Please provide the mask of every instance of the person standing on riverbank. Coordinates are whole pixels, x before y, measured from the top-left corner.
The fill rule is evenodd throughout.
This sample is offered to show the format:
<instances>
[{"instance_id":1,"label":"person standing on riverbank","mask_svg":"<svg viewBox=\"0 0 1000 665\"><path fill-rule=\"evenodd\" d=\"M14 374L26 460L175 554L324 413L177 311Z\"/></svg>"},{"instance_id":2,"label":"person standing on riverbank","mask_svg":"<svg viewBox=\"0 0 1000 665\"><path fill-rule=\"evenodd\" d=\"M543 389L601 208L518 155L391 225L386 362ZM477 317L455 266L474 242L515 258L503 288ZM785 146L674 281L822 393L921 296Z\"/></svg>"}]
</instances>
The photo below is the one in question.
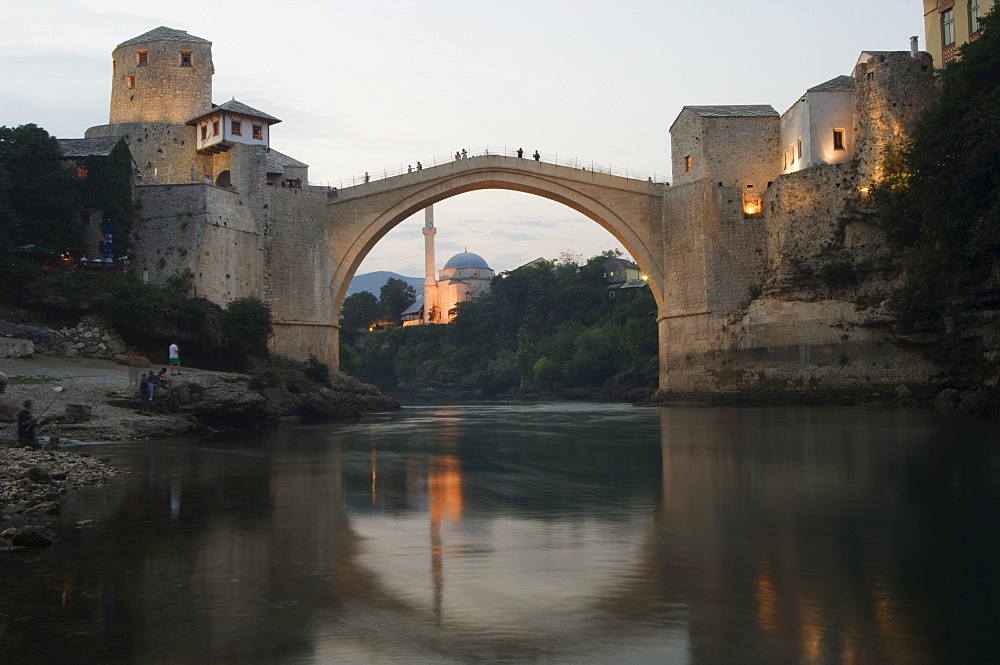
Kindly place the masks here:
<instances>
[{"instance_id":1,"label":"person standing on riverbank","mask_svg":"<svg viewBox=\"0 0 1000 665\"><path fill-rule=\"evenodd\" d=\"M35 426L39 419L33 415L33 401L29 399L24 401L22 410L18 413L17 422L17 434L19 442L22 446L29 446L33 448L40 448L36 436L36 430Z\"/></svg>"},{"instance_id":2,"label":"person standing on riverbank","mask_svg":"<svg viewBox=\"0 0 1000 665\"><path fill-rule=\"evenodd\" d=\"M172 342L168 349L169 364L171 368L171 375L175 374L179 375L181 374L180 367L179 350L177 344Z\"/></svg>"},{"instance_id":3,"label":"person standing on riverbank","mask_svg":"<svg viewBox=\"0 0 1000 665\"><path fill-rule=\"evenodd\" d=\"M143 373L140 380L139 385L140 411L141 414L148 414L150 401L152 396L152 387L149 381L149 376L145 373Z\"/></svg>"},{"instance_id":4,"label":"person standing on riverbank","mask_svg":"<svg viewBox=\"0 0 1000 665\"><path fill-rule=\"evenodd\" d=\"M15 410L10 404L8 404L4 396L8 383L8 376L4 373L0 372L0 421L7 421L14 420Z\"/></svg>"}]
</instances>

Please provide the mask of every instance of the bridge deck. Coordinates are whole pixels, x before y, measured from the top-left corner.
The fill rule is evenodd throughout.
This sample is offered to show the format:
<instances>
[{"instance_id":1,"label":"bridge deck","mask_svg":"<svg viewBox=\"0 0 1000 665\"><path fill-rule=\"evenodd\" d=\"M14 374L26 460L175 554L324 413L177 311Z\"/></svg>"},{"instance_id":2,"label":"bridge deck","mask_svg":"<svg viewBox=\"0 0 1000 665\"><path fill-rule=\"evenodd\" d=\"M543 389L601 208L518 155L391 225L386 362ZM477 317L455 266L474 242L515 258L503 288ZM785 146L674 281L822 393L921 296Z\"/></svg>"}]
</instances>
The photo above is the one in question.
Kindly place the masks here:
<instances>
[{"instance_id":1,"label":"bridge deck","mask_svg":"<svg viewBox=\"0 0 1000 665\"><path fill-rule=\"evenodd\" d=\"M375 179L352 186L339 189L333 188L328 195L328 203L333 204L389 191L398 188L441 179L464 173L487 170L500 170L587 183L645 194L660 193L668 183L656 182L650 177L644 180L588 168L582 164L580 168L560 164L502 155L477 155L379 179Z\"/></svg>"}]
</instances>

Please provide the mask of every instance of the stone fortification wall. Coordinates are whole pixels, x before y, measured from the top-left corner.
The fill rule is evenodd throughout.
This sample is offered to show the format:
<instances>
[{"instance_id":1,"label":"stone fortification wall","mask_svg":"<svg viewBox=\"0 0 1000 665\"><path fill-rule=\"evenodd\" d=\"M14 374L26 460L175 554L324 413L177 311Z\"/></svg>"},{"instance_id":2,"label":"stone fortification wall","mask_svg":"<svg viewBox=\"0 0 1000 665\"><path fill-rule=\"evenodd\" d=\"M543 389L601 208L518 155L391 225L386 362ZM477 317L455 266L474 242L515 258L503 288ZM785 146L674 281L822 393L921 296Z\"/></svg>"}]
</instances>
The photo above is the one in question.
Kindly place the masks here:
<instances>
[{"instance_id":1,"label":"stone fortification wall","mask_svg":"<svg viewBox=\"0 0 1000 665\"><path fill-rule=\"evenodd\" d=\"M331 286L336 266L329 256L335 230L328 224L327 193L325 188L292 188L266 187L263 192L267 196L265 224L267 236L266 249L265 299L270 304L274 321L275 334L271 340L272 351L287 357L302 358L313 355L337 369L339 348L339 327L335 318Z\"/></svg>"},{"instance_id":2,"label":"stone fortification wall","mask_svg":"<svg viewBox=\"0 0 1000 665\"><path fill-rule=\"evenodd\" d=\"M124 136L137 167L139 183L147 185L158 184L183 184L192 182L192 166L195 174L194 181L200 182L204 177L214 177L213 157L199 155L195 150L195 136L193 127L181 124L155 123L126 123L103 125L89 128L85 134L86 138L110 136Z\"/></svg>"},{"instance_id":3,"label":"stone fortification wall","mask_svg":"<svg viewBox=\"0 0 1000 665\"><path fill-rule=\"evenodd\" d=\"M204 40L192 41L170 39L127 43L119 46L112 52L113 66L112 87L109 120L110 124L127 123L165 123L182 124L210 108L212 103L212 76L214 72L210 43ZM182 66L181 51L190 52L189 66ZM146 52L143 65L138 55L142 50Z\"/></svg>"},{"instance_id":4,"label":"stone fortification wall","mask_svg":"<svg viewBox=\"0 0 1000 665\"><path fill-rule=\"evenodd\" d=\"M931 55L923 51L914 57L908 52L875 53L865 62L859 63L853 74L856 81L855 97L854 160L859 166L859 175L863 183L880 182L882 157L888 144L901 145L905 143L921 113L932 103L935 93Z\"/></svg>"},{"instance_id":5,"label":"stone fortification wall","mask_svg":"<svg viewBox=\"0 0 1000 665\"><path fill-rule=\"evenodd\" d=\"M204 184L145 186L138 189L142 215L136 226L134 240L135 270L147 272L152 283L165 285L170 278L190 270L194 277L193 294L223 304L240 297L261 297L263 293L264 252L262 231L248 207L237 192Z\"/></svg>"},{"instance_id":6,"label":"stone fortification wall","mask_svg":"<svg viewBox=\"0 0 1000 665\"><path fill-rule=\"evenodd\" d=\"M717 222L706 229L711 250L707 258L708 272L708 309L715 317L724 316L748 301L751 285L760 285L764 280L766 233L766 219L758 214L746 215L743 208L745 188L716 186L714 190L719 213Z\"/></svg>"}]
</instances>

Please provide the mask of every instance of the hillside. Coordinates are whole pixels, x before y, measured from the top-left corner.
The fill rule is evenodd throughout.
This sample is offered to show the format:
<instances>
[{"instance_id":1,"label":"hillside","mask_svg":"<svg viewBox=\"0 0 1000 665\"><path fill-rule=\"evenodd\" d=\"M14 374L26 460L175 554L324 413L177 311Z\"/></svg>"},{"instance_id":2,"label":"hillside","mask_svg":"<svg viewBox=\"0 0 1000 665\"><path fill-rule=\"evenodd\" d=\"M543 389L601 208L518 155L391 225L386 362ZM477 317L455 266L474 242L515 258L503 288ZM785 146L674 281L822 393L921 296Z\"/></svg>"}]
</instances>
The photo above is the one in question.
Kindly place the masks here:
<instances>
[{"instance_id":1,"label":"hillside","mask_svg":"<svg viewBox=\"0 0 1000 665\"><path fill-rule=\"evenodd\" d=\"M354 276L349 286L347 296L363 291L368 291L374 295L378 296L382 287L390 277L402 280L411 286L420 294L423 290L424 278L420 277L408 277L389 271L378 271Z\"/></svg>"}]
</instances>

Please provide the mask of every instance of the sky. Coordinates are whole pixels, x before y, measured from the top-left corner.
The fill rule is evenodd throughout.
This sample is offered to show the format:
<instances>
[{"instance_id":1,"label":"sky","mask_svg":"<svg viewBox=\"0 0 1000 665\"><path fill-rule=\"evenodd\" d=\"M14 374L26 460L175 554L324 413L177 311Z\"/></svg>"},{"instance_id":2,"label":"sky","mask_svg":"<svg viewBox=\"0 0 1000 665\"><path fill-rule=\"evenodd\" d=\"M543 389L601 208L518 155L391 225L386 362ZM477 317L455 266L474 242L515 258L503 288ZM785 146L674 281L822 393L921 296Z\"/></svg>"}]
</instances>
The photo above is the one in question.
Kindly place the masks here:
<instances>
[{"instance_id":1,"label":"sky","mask_svg":"<svg viewBox=\"0 0 1000 665\"><path fill-rule=\"evenodd\" d=\"M310 183L337 185L367 171L374 173L422 161L426 165L461 148L505 147L621 167L670 179L669 127L685 105L769 104L782 113L808 88L851 71L862 50L908 50L912 34L925 44L920 0L623 0L509 0L501 3L466 0L377 1L303 0L289 4L248 0L227 4L182 0L144 4L119 0L0 0L0 126L34 122L60 138L82 137L88 127L108 123L112 51L116 45L163 24L213 41L215 103L235 99L284 120L271 129L271 146L310 165ZM453 254L467 249L483 256L497 272L540 258L555 259L566 251L586 258L622 246L596 223L561 204L527 194L499 191L465 193L435 205L437 268ZM423 276L422 213L400 224L376 245L357 273L387 270L410 276Z\"/></svg>"}]
</instances>

